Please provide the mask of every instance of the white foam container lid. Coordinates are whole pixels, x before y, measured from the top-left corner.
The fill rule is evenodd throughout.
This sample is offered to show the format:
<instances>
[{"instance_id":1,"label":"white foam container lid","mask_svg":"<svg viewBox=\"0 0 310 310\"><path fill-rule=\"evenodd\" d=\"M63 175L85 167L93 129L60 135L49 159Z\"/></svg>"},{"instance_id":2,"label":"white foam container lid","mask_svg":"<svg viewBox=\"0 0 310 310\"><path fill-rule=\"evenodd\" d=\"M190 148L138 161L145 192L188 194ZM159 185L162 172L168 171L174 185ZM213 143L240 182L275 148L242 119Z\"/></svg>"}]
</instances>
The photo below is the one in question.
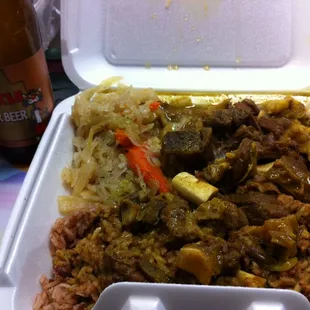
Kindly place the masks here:
<instances>
[{"instance_id":1,"label":"white foam container lid","mask_svg":"<svg viewBox=\"0 0 310 310\"><path fill-rule=\"evenodd\" d=\"M310 4L309 0L151 0L64 0L62 4L62 49L64 66L70 78L79 88L84 89L97 84L105 77L116 75L124 76L127 82L137 87L153 87L159 90L218 92L261 91L286 91L307 90L310 85L310 24L309 20ZM169 66L173 67L178 66L179 70L168 70ZM204 70L206 66L211 70Z\"/></svg>"},{"instance_id":2,"label":"white foam container lid","mask_svg":"<svg viewBox=\"0 0 310 310\"><path fill-rule=\"evenodd\" d=\"M158 90L170 91L215 92L307 92L310 84L310 29L308 19L310 1L306 0L174 0L170 1L158 0L62 0L62 39L63 63L68 75L81 90L98 84L105 78L115 75L125 76L125 82L138 87L153 87ZM70 120L71 107L74 102L73 96L59 104L55 110L34 158L16 202L0 248L0 310L31 310L35 294L40 292L39 277L43 272L51 276L52 264L49 248L49 233L52 225L59 216L56 197L67 193L60 180L61 169L70 164L73 154L72 139L75 133ZM193 304L196 310L208 309L217 310L231 309L242 310L303 310L310 309L308 301L300 294L290 291L238 288L120 283L109 287L103 294L102 304L98 304L95 310L105 309L140 310L156 309L160 310L191 309ZM179 70L168 70L168 66L178 66ZM208 71L202 68L211 67Z\"/></svg>"}]
</instances>

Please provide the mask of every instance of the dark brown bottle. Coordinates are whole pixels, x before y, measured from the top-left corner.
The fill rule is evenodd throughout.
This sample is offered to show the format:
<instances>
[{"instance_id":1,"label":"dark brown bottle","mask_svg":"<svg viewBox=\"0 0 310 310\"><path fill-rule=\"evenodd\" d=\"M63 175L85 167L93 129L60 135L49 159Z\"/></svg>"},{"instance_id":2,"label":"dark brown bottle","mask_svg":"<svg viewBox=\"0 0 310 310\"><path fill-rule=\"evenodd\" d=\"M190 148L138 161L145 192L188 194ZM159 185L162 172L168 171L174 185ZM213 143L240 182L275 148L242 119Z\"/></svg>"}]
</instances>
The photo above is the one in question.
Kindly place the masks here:
<instances>
[{"instance_id":1,"label":"dark brown bottle","mask_svg":"<svg viewBox=\"0 0 310 310\"><path fill-rule=\"evenodd\" d=\"M30 0L1 0L0 3L0 154L7 158L10 162L20 164L27 164L31 161L41 137L47 125L54 107L54 103L45 56L41 44L41 39L35 10Z\"/></svg>"}]
</instances>

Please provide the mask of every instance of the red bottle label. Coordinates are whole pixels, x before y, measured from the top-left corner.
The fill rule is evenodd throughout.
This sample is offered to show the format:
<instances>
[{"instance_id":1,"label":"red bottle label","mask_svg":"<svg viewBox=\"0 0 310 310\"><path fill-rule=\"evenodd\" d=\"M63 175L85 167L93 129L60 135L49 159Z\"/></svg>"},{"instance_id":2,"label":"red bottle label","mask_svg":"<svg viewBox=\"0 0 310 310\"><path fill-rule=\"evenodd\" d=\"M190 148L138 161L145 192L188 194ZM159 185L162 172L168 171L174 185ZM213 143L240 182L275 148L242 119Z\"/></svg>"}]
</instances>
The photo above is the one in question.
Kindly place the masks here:
<instances>
[{"instance_id":1,"label":"red bottle label","mask_svg":"<svg viewBox=\"0 0 310 310\"><path fill-rule=\"evenodd\" d=\"M44 131L47 125L54 106L53 97L49 77L48 69L46 63L43 49L40 49L37 53L28 59L19 63L5 67L0 70L0 145L7 147L23 147L32 145L37 143Z\"/></svg>"}]
</instances>

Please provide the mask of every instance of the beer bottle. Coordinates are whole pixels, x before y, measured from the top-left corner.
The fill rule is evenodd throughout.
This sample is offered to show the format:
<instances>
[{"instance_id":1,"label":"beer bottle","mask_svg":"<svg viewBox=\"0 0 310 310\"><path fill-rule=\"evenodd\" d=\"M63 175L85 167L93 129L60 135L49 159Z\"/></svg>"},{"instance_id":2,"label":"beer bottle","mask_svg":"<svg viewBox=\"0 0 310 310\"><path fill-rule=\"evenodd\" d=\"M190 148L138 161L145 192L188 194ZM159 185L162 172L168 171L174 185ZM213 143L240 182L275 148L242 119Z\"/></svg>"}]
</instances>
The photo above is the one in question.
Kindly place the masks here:
<instances>
[{"instance_id":1,"label":"beer bottle","mask_svg":"<svg viewBox=\"0 0 310 310\"><path fill-rule=\"evenodd\" d=\"M42 135L49 121L54 104L47 66L43 49L42 50L40 33L35 10L30 0L1 0L0 3L0 154L13 163L22 164L30 163Z\"/></svg>"}]
</instances>

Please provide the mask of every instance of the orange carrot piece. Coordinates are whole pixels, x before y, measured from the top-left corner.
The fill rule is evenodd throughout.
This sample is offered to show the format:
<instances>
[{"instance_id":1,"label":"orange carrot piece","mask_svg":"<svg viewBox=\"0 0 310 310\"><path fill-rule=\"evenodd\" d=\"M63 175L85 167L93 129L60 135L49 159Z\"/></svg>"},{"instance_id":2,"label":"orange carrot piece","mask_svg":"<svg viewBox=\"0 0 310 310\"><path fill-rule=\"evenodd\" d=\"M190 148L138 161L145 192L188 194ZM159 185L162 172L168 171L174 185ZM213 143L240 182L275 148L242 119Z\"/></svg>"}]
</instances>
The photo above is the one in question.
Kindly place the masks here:
<instances>
[{"instance_id":1,"label":"orange carrot piece","mask_svg":"<svg viewBox=\"0 0 310 310\"><path fill-rule=\"evenodd\" d=\"M160 193L169 192L170 188L169 184L162 171L160 168L153 165L148 161L145 147L138 146L134 146L129 148L126 156L130 167L137 175L141 173L146 184L151 185L154 181L158 183L159 188L158 189Z\"/></svg>"},{"instance_id":2,"label":"orange carrot piece","mask_svg":"<svg viewBox=\"0 0 310 310\"><path fill-rule=\"evenodd\" d=\"M160 102L156 101L152 103L149 105L150 110L153 112L155 112L160 106Z\"/></svg>"},{"instance_id":3,"label":"orange carrot piece","mask_svg":"<svg viewBox=\"0 0 310 310\"><path fill-rule=\"evenodd\" d=\"M116 129L115 134L115 138L119 144L119 145L124 146L131 146L132 144L132 143L124 130L118 129Z\"/></svg>"}]
</instances>

